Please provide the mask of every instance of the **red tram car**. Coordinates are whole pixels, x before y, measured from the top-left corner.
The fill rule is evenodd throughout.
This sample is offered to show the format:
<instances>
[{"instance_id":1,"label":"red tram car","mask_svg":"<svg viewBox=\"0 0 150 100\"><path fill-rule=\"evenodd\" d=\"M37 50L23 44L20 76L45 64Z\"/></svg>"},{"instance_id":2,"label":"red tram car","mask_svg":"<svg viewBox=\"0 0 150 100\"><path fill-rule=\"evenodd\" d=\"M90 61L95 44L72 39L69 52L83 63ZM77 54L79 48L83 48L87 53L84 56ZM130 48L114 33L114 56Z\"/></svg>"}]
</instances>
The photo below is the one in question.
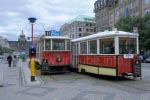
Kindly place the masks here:
<instances>
[{"instance_id":1,"label":"red tram car","mask_svg":"<svg viewBox=\"0 0 150 100\"><path fill-rule=\"evenodd\" d=\"M138 40L139 34L137 33L132 33L120 31L115 30L117 31L108 31L102 32L84 37L72 40L72 67L80 72L86 72L101 75L116 76L123 77L121 76L126 76L141 77L141 67L139 59L138 61L139 47L139 38Z\"/></svg>"},{"instance_id":2,"label":"red tram car","mask_svg":"<svg viewBox=\"0 0 150 100\"><path fill-rule=\"evenodd\" d=\"M42 37L41 38L36 40L36 62L38 62L42 67L42 72L55 73L62 72L66 72L68 68L69 68L71 63L70 60L70 39L68 37L60 36L51 36L47 35Z\"/></svg>"}]
</instances>

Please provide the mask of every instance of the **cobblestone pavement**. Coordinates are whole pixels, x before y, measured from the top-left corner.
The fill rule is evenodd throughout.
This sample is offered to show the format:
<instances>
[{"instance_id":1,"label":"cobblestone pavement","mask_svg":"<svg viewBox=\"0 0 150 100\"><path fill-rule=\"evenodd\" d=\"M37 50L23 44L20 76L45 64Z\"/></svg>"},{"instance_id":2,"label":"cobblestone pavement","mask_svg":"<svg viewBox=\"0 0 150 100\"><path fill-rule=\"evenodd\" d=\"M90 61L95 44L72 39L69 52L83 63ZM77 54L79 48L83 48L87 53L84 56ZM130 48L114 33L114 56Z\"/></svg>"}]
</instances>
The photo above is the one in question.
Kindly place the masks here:
<instances>
[{"instance_id":1,"label":"cobblestone pavement","mask_svg":"<svg viewBox=\"0 0 150 100\"><path fill-rule=\"evenodd\" d=\"M81 75L83 74L73 73L74 72L69 73L54 75L49 75L41 76L41 80L42 78L45 82L45 85L27 86L22 85L21 80L20 74L19 67L28 67L23 65L28 62L23 62L19 61L17 67L13 67L9 68L7 64L1 63L0 66L3 66L4 70L4 86L0 88L0 100L149 100L150 94L150 68L149 64L143 64L143 72L143 80L138 79L134 81L132 78L124 79L117 79L113 77L99 76L89 74Z\"/></svg>"}]
</instances>

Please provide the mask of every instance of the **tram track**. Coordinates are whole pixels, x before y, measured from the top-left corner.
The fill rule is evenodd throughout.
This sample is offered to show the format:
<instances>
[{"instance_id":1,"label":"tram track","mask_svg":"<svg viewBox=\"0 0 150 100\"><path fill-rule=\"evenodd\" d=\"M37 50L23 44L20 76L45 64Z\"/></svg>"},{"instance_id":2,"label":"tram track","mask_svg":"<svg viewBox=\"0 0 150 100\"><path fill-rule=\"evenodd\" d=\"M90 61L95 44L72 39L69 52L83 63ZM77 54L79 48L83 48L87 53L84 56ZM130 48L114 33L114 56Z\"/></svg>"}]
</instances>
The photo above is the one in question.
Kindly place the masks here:
<instances>
[{"instance_id":1,"label":"tram track","mask_svg":"<svg viewBox=\"0 0 150 100\"><path fill-rule=\"evenodd\" d=\"M40 76L40 78L44 81L46 82L44 83L47 83L51 81L52 82L53 81L59 83L67 83L65 82L70 83L71 83L77 80L81 79L85 79L85 76L81 76L80 74L74 73L70 72L72 73L69 73L65 74L67 73L63 74L59 74L45 75L47 76L43 75L45 76Z\"/></svg>"},{"instance_id":2,"label":"tram track","mask_svg":"<svg viewBox=\"0 0 150 100\"><path fill-rule=\"evenodd\" d=\"M121 90L133 93L146 93L150 92L150 82L149 81L139 80L128 79L128 78L117 79L113 78L115 79L109 79L109 77L105 78L107 79L101 78L99 79L103 81L106 86L107 83L107 85Z\"/></svg>"},{"instance_id":3,"label":"tram track","mask_svg":"<svg viewBox=\"0 0 150 100\"><path fill-rule=\"evenodd\" d=\"M97 75L93 74L89 74L87 75L95 78L96 78L96 80L94 84L93 85L101 86L103 84L104 86L108 86L112 87L125 91L133 93L135 92L135 93L139 92L137 93L146 93L150 92L150 81L137 79L135 80L132 78L127 78L129 77L125 78L123 78L119 77L121 78L109 76Z\"/></svg>"},{"instance_id":4,"label":"tram track","mask_svg":"<svg viewBox=\"0 0 150 100\"><path fill-rule=\"evenodd\" d=\"M45 81L45 83L53 82L60 83L73 83L77 81L80 82L81 79L92 80L93 82L94 83L90 85L97 86L107 86L119 89L120 90L132 93L140 93L138 94L145 93L149 93L150 91L150 81L147 81L138 79L134 80L131 78L119 78L107 76L103 76L90 74L82 74L75 73L71 73L67 74L63 74L53 75L42 76L46 78L45 79L43 78L41 79Z\"/></svg>"}]
</instances>

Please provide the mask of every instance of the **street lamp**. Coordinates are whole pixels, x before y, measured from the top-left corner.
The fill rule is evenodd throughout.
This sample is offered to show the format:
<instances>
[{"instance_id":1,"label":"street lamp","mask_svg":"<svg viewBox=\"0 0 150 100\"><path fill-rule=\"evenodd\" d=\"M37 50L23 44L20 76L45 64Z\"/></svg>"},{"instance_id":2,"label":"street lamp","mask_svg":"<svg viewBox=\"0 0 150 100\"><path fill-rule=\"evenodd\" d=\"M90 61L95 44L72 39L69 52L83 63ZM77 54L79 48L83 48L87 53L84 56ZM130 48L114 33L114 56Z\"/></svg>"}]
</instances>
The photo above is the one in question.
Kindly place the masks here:
<instances>
[{"instance_id":1,"label":"street lamp","mask_svg":"<svg viewBox=\"0 0 150 100\"><path fill-rule=\"evenodd\" d=\"M32 46L34 44L33 39L33 24L35 23L36 19L37 18L31 17L29 18L28 19L32 26L32 31L31 29L32 33Z\"/></svg>"},{"instance_id":2,"label":"street lamp","mask_svg":"<svg viewBox=\"0 0 150 100\"><path fill-rule=\"evenodd\" d=\"M32 44L29 48L30 64L30 66L31 72L30 70L31 74L31 81L35 81L35 60L34 59L36 55L36 47L34 46L33 35L33 24L35 23L36 19L37 18L31 17L29 18L28 19L32 26L32 31L31 29L32 33Z\"/></svg>"}]
</instances>

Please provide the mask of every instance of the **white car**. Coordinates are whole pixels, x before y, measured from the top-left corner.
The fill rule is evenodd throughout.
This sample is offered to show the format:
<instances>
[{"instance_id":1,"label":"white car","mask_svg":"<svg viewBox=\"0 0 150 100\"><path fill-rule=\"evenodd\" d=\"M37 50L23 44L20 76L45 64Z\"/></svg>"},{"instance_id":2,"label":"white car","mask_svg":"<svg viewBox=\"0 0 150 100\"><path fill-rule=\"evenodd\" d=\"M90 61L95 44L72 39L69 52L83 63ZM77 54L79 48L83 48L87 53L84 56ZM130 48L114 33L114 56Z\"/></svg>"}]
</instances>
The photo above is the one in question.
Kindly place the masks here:
<instances>
[{"instance_id":1,"label":"white car","mask_svg":"<svg viewBox=\"0 0 150 100\"><path fill-rule=\"evenodd\" d=\"M145 59L146 64L147 63L150 63L150 55L149 57Z\"/></svg>"}]
</instances>

